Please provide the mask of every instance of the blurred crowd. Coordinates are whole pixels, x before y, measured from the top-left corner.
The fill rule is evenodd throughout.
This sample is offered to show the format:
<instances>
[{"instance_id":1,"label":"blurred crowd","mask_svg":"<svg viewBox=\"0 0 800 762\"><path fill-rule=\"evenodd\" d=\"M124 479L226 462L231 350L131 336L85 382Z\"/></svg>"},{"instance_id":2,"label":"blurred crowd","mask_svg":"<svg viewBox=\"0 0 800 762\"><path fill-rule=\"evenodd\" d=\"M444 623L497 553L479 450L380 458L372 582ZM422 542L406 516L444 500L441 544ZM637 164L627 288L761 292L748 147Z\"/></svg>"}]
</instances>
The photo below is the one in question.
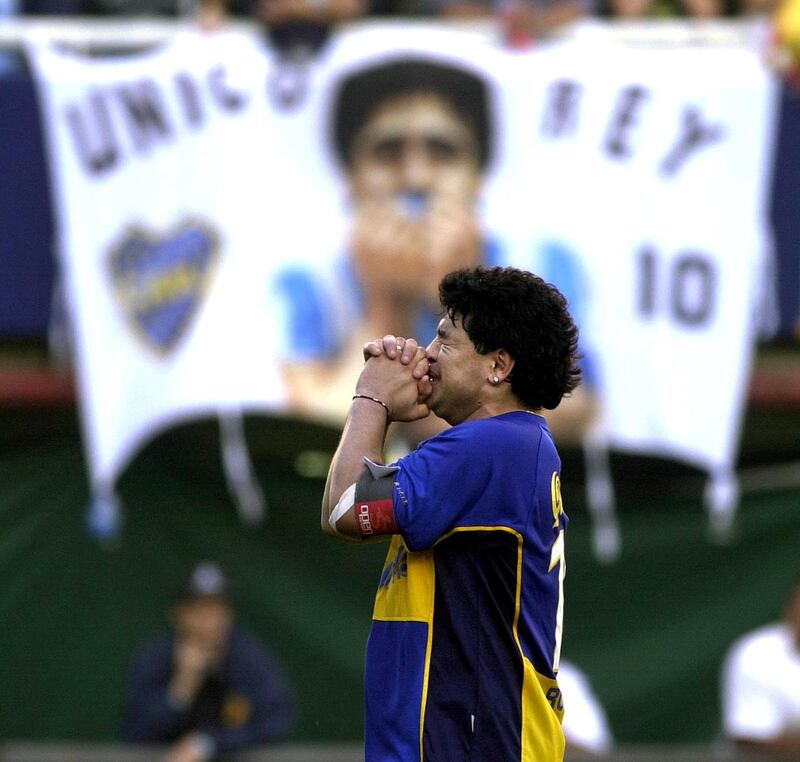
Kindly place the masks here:
<instances>
[{"instance_id":1,"label":"blurred crowd","mask_svg":"<svg viewBox=\"0 0 800 762\"><path fill-rule=\"evenodd\" d=\"M407 17L458 20L492 20L499 22L505 42L510 47L525 47L556 32L562 27L582 19L593 18L633 21L656 19L685 19L708 20L739 17L770 16L774 22L766 59L792 83L800 82L800 0L7 0L0 0L0 19L15 17L85 15L101 18L178 18L195 21L200 28L210 31L220 28L230 18L253 20L262 25L266 36L277 49L302 56L321 47L337 24L365 18Z\"/></svg>"},{"instance_id":2,"label":"blurred crowd","mask_svg":"<svg viewBox=\"0 0 800 762\"><path fill-rule=\"evenodd\" d=\"M363 17L390 16L437 17L452 19L499 18L506 23L513 39L541 36L563 24L585 17L595 16L624 19L684 17L704 19L773 12L780 4L780 0L135 0L1 0L0 17L8 16L81 14L109 17L153 16L195 18L204 28L215 28L230 17L255 18L270 30L290 26L322 27Z\"/></svg>"}]
</instances>

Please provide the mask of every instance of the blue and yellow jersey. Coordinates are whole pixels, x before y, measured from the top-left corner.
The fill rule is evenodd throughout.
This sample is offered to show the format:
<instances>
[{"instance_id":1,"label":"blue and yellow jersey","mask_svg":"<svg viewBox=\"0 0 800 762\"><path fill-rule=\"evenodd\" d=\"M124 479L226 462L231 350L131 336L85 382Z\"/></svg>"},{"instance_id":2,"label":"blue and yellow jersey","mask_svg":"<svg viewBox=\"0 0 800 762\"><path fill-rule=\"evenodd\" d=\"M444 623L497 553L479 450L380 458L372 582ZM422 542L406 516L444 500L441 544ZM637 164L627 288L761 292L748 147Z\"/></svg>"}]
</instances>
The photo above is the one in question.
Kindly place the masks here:
<instances>
[{"instance_id":1,"label":"blue and yellow jersey","mask_svg":"<svg viewBox=\"0 0 800 762\"><path fill-rule=\"evenodd\" d=\"M556 678L561 638L564 530L568 521L561 504L559 477L560 461L543 417L522 411L460 424L424 442L417 450L398 462L393 498L395 517L400 533L393 537L379 583L366 659L366 762L430 761L547 762L563 759L562 704Z\"/></svg>"}]
</instances>

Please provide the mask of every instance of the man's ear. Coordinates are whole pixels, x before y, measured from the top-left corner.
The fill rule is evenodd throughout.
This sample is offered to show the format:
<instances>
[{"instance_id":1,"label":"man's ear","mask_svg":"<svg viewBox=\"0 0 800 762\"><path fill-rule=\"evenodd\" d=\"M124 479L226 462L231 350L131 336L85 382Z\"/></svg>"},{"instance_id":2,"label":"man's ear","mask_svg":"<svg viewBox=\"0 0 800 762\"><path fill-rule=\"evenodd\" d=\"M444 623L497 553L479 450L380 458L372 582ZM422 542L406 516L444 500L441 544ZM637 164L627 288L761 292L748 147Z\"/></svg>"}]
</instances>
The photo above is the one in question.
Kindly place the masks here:
<instances>
[{"instance_id":1,"label":"man's ear","mask_svg":"<svg viewBox=\"0 0 800 762\"><path fill-rule=\"evenodd\" d=\"M506 350L501 348L495 352L493 368L493 374L497 377L499 382L507 381L515 364L515 360Z\"/></svg>"}]
</instances>

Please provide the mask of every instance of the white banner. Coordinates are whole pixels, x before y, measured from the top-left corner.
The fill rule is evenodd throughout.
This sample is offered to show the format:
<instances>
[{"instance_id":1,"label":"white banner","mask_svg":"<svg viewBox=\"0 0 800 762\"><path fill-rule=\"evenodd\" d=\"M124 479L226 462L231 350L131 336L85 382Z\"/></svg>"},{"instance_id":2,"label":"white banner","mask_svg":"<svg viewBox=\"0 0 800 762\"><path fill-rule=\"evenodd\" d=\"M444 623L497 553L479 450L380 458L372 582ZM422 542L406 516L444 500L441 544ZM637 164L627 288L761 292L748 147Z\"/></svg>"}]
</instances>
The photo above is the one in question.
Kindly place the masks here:
<instances>
[{"instance_id":1,"label":"white banner","mask_svg":"<svg viewBox=\"0 0 800 762\"><path fill-rule=\"evenodd\" d=\"M536 137L531 151L519 153L520 188L529 181L533 191L525 236L534 234L542 260L530 268L546 272L558 257L552 279L577 296L576 310L582 322L588 375L600 395L606 436L613 447L674 457L713 471L734 464L757 320L754 315L769 247L765 209L772 134L773 84L756 51L743 48L636 49L602 45L587 39L579 52L565 47L529 57L525 68L531 78L545 70L548 82L543 101L526 104L519 97L517 127Z\"/></svg>"},{"instance_id":2,"label":"white banner","mask_svg":"<svg viewBox=\"0 0 800 762\"><path fill-rule=\"evenodd\" d=\"M764 191L771 128L772 85L756 51L741 47L643 49L612 44L591 29L577 39L518 53L503 50L484 36L431 26L395 24L341 32L313 64L274 60L248 36L182 36L162 49L120 60L80 60L40 47L33 51L48 122L65 262L80 344L80 370L94 478L114 479L131 453L154 430L182 417L212 412L221 405L257 406L342 421L357 374L362 341L389 331L431 339L438 277L454 265L512 264L534 270L563 288L582 327L588 393L599 403L608 441L618 447L679 458L713 470L733 464L753 336L753 306L765 254ZM413 180L408 157L421 157Z\"/></svg>"},{"instance_id":3,"label":"white banner","mask_svg":"<svg viewBox=\"0 0 800 762\"><path fill-rule=\"evenodd\" d=\"M261 50L245 38L185 35L149 53L109 60L80 58L42 46L34 51L49 146L61 252L69 306L75 329L80 392L89 460L94 486L112 484L138 447L157 431L182 419L245 407L280 409L285 399L272 347L275 322L262 295L264 275L278 245L270 235L269 218L280 213L274 185L268 180L281 164L262 93L270 62Z\"/></svg>"}]
</instances>

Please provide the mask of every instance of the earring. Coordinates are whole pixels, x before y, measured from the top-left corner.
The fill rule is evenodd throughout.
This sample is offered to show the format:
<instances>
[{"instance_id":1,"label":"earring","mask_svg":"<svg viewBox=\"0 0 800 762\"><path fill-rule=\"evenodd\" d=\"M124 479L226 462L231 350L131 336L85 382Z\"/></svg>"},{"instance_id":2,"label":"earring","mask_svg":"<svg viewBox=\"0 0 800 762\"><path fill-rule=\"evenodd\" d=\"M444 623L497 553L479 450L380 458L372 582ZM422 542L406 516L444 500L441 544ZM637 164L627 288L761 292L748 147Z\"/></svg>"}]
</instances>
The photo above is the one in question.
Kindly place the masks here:
<instances>
[{"instance_id":1,"label":"earring","mask_svg":"<svg viewBox=\"0 0 800 762\"><path fill-rule=\"evenodd\" d=\"M494 376L493 379L493 383L495 384L499 383L499 380L497 376Z\"/></svg>"}]
</instances>

